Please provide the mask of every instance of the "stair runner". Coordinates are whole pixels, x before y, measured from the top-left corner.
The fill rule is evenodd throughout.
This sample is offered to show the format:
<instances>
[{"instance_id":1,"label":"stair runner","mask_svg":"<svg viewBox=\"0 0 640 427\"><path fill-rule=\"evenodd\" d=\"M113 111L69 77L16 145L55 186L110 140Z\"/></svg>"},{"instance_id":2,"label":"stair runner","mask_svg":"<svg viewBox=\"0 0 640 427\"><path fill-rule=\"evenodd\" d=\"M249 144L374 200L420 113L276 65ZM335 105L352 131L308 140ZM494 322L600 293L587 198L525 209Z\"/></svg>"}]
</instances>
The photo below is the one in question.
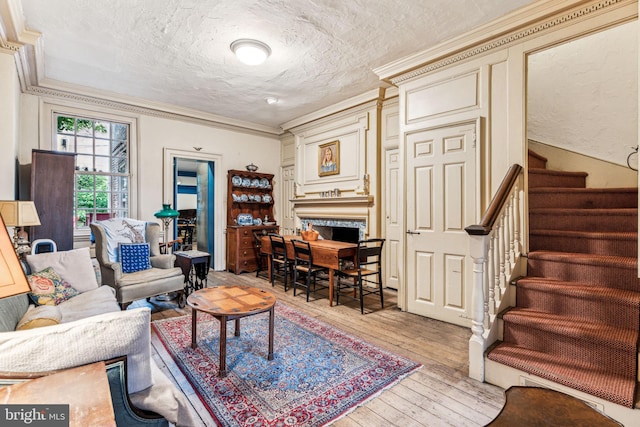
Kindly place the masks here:
<instances>
[{"instance_id":1,"label":"stair runner","mask_svg":"<svg viewBox=\"0 0 640 427\"><path fill-rule=\"evenodd\" d=\"M546 159L530 151L529 156L529 220L530 232L527 276L516 282L516 306L501 314L504 330L503 339L488 351L487 357L492 360L633 409L637 384L638 348L640 324L640 281L638 277L638 188L595 189L585 187L587 173L546 170Z\"/></svg>"}]
</instances>

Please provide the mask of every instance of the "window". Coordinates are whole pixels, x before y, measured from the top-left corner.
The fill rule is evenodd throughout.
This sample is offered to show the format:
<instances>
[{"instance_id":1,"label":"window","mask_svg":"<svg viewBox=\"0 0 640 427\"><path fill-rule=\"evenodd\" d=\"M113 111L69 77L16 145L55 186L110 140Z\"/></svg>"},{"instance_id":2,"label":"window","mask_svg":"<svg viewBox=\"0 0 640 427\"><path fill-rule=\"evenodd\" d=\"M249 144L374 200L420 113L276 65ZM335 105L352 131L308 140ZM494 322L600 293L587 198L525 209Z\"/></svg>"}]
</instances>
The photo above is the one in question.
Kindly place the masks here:
<instances>
[{"instance_id":1,"label":"window","mask_svg":"<svg viewBox=\"0 0 640 427\"><path fill-rule=\"evenodd\" d=\"M56 127L55 150L76 153L74 200L74 221L76 231L86 229L92 221L118 217L129 217L130 184L129 165L130 125L113 121L94 119L79 116L55 114Z\"/></svg>"}]
</instances>

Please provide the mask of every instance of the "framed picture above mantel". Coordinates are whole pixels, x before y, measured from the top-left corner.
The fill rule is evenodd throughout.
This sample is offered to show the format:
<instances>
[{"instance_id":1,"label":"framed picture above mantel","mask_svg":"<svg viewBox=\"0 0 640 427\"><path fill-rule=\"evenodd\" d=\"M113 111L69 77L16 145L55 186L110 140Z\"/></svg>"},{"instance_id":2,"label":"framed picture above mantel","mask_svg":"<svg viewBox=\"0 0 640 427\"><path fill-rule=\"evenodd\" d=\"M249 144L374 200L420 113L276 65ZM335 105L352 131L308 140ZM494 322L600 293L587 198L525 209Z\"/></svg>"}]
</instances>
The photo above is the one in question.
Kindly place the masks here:
<instances>
[{"instance_id":1,"label":"framed picture above mantel","mask_svg":"<svg viewBox=\"0 0 640 427\"><path fill-rule=\"evenodd\" d=\"M334 141L319 145L318 152L318 175L322 177L323 176L334 175L339 174L340 168L340 163L339 140Z\"/></svg>"}]
</instances>

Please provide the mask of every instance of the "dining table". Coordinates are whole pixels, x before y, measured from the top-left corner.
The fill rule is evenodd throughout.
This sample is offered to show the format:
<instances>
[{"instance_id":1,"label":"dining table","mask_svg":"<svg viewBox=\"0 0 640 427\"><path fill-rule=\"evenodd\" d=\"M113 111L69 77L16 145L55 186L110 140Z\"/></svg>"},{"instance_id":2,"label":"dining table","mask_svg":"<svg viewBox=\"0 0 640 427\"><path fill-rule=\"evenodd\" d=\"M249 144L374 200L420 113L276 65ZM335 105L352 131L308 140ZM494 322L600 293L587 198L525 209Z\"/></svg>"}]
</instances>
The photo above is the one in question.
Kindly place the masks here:
<instances>
[{"instance_id":1,"label":"dining table","mask_svg":"<svg viewBox=\"0 0 640 427\"><path fill-rule=\"evenodd\" d=\"M340 261L346 259L356 261L357 247L357 243L339 241L324 239L307 241L310 246L313 259L313 264L328 269L329 279L329 305L333 306L334 282L335 271L340 269ZM269 279L271 279L271 243L268 235L261 238L261 252L267 255L269 259L268 267ZM302 240L302 236L292 235L283 235L287 249L287 257L294 260L294 250L291 240L295 239Z\"/></svg>"}]
</instances>

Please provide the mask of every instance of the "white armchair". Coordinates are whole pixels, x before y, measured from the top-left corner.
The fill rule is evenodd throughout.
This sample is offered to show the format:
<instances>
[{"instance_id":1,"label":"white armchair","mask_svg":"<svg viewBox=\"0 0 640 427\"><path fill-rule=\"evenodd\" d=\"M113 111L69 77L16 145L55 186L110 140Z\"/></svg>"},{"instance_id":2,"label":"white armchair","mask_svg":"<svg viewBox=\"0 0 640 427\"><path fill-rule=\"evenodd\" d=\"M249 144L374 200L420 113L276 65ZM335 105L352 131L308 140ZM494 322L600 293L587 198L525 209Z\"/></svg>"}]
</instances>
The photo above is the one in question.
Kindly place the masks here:
<instances>
[{"instance_id":1,"label":"white armchair","mask_svg":"<svg viewBox=\"0 0 640 427\"><path fill-rule=\"evenodd\" d=\"M171 292L179 292L178 300L180 307L184 307L186 300L184 292L184 277L182 271L179 267L174 267L175 261L175 256L171 254L161 254L159 244L160 225L154 222L141 223L140 221L123 218L97 222L90 224L95 240L95 255L100 265L103 284L113 287L116 291L116 298L122 309L126 308L132 301L151 297ZM121 260L115 261L110 255L113 247L118 247L111 234L105 227L107 221L116 222L120 221L127 227L133 230L129 223L143 224L144 242L149 243L149 268L133 272L124 272ZM134 230L132 234L142 234ZM136 242L132 238L132 243Z\"/></svg>"}]
</instances>

